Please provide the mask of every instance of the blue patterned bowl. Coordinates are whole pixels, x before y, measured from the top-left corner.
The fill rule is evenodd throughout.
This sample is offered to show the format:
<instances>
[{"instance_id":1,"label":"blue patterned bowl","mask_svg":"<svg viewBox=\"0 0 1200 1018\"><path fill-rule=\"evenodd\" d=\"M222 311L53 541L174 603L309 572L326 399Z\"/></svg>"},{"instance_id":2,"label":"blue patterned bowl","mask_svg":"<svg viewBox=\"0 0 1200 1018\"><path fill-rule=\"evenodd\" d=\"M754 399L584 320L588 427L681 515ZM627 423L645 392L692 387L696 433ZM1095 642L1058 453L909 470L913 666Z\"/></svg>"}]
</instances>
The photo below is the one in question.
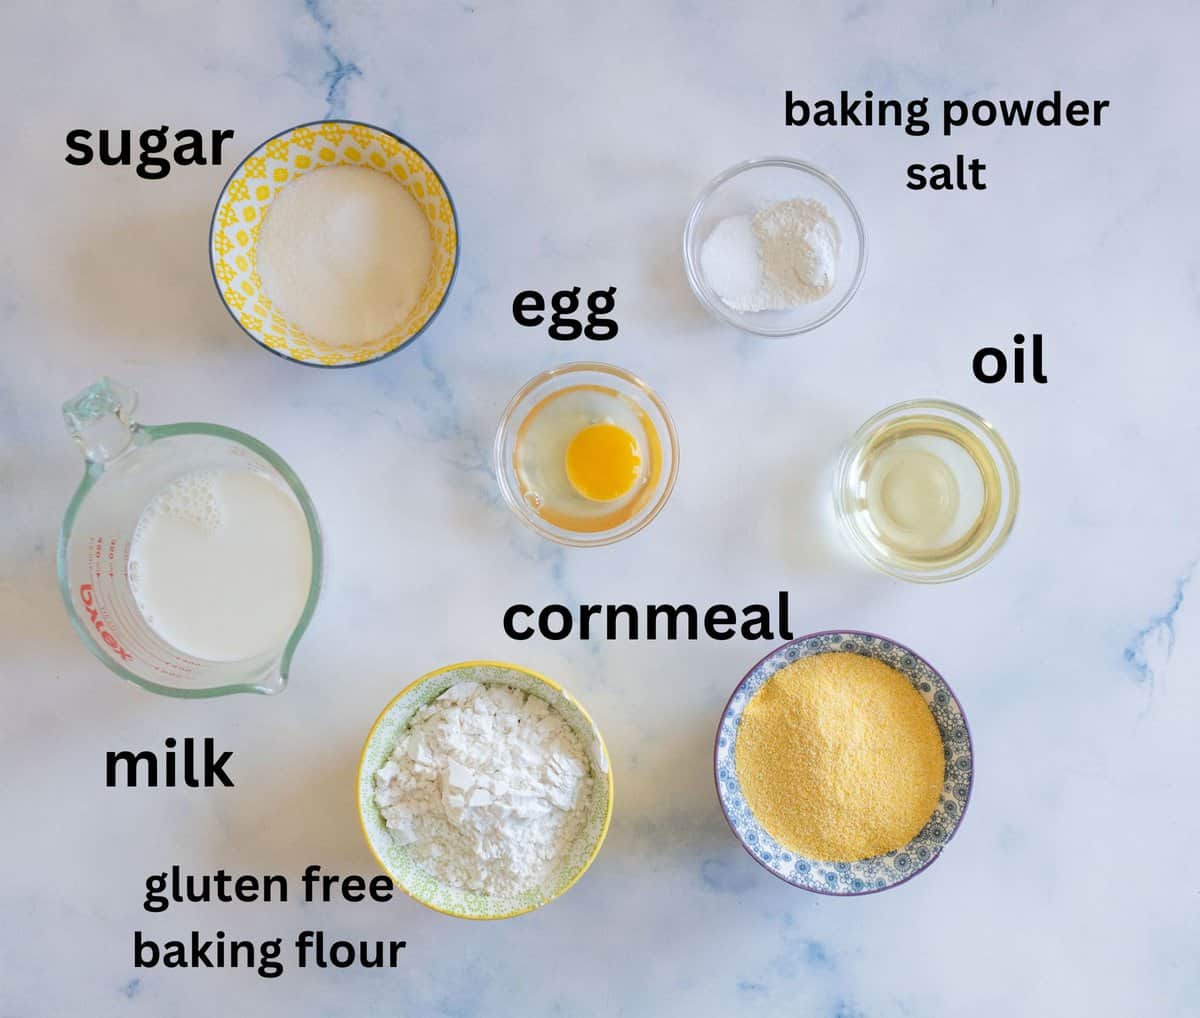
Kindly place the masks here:
<instances>
[{"instance_id":1,"label":"blue patterned bowl","mask_svg":"<svg viewBox=\"0 0 1200 1018\"><path fill-rule=\"evenodd\" d=\"M879 635L856 631L829 631L803 636L776 649L751 669L736 687L723 712L717 734L714 761L718 798L733 832L752 857L774 875L798 888L830 895L859 895L885 890L905 882L932 864L957 830L967 806L973 781L973 749L964 711L947 683L925 660L906 647ZM902 849L855 862L826 862L800 856L780 845L755 818L744 798L736 771L734 749L741 718L747 703L776 672L798 659L827 652L849 652L880 660L906 676L929 706L941 734L945 753L945 782L938 807L924 828Z\"/></svg>"}]
</instances>

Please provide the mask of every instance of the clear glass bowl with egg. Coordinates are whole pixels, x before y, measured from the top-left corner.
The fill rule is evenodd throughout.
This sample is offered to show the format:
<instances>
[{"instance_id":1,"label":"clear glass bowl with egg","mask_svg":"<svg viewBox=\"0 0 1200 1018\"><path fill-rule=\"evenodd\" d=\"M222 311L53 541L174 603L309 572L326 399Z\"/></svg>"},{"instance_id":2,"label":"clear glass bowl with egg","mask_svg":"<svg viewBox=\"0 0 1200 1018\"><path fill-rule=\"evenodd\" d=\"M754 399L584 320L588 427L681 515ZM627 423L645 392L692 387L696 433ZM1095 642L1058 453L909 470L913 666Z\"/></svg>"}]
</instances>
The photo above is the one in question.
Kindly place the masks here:
<instances>
[{"instance_id":1,"label":"clear glass bowl with egg","mask_svg":"<svg viewBox=\"0 0 1200 1018\"><path fill-rule=\"evenodd\" d=\"M679 458L676 431L665 404L642 380L624 369L603 363L579 362L553 368L533 378L515 395L503 414L494 442L494 468L504 500L526 525L545 537L570 547L604 546L628 537L645 527L664 508L675 483Z\"/></svg>"},{"instance_id":2,"label":"clear glass bowl with egg","mask_svg":"<svg viewBox=\"0 0 1200 1018\"><path fill-rule=\"evenodd\" d=\"M785 157L767 157L744 161L724 171L705 187L693 205L683 232L683 257L689 283L702 305L715 317L739 329L762 336L779 337L805 333L829 321L849 303L860 286L867 263L867 238L862 218L847 193L831 176L809 163ZM837 226L839 241L832 286L828 293L812 302L784 310L742 311L728 305L704 276L702 248L718 224L729 217L751 214L775 203L799 198L815 200L823 205Z\"/></svg>"},{"instance_id":3,"label":"clear glass bowl with egg","mask_svg":"<svg viewBox=\"0 0 1200 1018\"><path fill-rule=\"evenodd\" d=\"M869 419L849 440L836 467L833 496L836 517L850 545L870 564L891 575L914 582L935 583L961 578L979 569L995 556L1014 526L1019 498L1019 481L1015 462L1005 442L990 423L964 406L936 399L917 399L890 406Z\"/></svg>"}]
</instances>

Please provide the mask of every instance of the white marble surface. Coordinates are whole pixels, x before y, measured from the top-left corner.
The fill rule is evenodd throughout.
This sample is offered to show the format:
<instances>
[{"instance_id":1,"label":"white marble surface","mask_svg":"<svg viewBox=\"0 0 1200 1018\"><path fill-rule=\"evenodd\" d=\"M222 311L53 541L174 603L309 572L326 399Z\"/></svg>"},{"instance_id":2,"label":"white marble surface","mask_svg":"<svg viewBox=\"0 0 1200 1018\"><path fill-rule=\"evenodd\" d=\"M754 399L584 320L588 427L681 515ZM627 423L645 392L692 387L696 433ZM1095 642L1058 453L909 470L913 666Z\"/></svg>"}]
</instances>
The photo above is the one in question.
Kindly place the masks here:
<instances>
[{"instance_id":1,"label":"white marble surface","mask_svg":"<svg viewBox=\"0 0 1200 1018\"><path fill-rule=\"evenodd\" d=\"M1199 551L1196 401L1200 275L1196 241L1195 9L1190 3L868 2L805 13L794 2L742 5L732 17L713 4L310 4L20 4L7 7L0 78L8 101L0 391L0 670L3 674L0 908L0 1015L685 1015L750 1013L825 1016L1183 1015L1200 1011L1200 887L1196 877L1200 608L1189 585ZM963 829L933 869L886 895L831 901L782 886L739 849L718 811L711 776L712 737L725 696L765 645L506 641L500 615L511 601L754 601L791 591L797 632L839 626L881 630L922 651L955 685L972 723L979 771ZM55 531L82 465L59 420L59 402L105 372L139 388L144 421L214 420L256 433L292 461L319 505L329 546L329 583L284 695L176 703L120 684L85 651L67 623L54 582ZM585 880L550 908L502 925L456 922L413 905L208 905L148 916L140 910L143 878L176 862L189 871L374 873L356 824L352 788L360 743L376 712L409 679L449 661L491 656L515 660L557 677L585 701L606 733L617 775L617 809L608 842ZM256 348L227 318L210 281L205 242L212 203L231 166L183 169L150 183L126 169L66 166L64 136L74 126L235 128L234 158L284 126L332 113L378 122L415 141L443 172L457 202L465 248L451 304L414 348L369 368L332 373L291 365ZM998 560L969 580L929 590L892 581L843 558L824 522L825 466L849 432L882 405L923 394L962 401L993 419L1015 451L1025 488L1018 528ZM617 362L646 376L673 409L683 445L678 488L662 517L634 540L602 550L564 551L532 537L499 501L487 461L494 425L509 395L544 366L590 356ZM698 188L729 163L766 152L798 155L829 169L860 203L873 246L867 281L848 311L816 334L781 342L742 337L708 319L687 289L678 252L683 216ZM951 141L870 130L791 131L782 126L783 90L816 95L868 88L907 96L1040 96L1054 89L1113 100L1102 129L970 131ZM399 971L173 972L132 968L131 930L167 938L195 929L261 939L315 927L342 938L407 938ZM213 736L234 754L235 790L104 789L105 750L159 744L167 736ZM621 335L608 345L559 344L513 325L508 307L518 288L618 285ZM1047 335L1049 385L982 385L969 375L971 352L1021 329ZM903 189L905 164L963 151L989 163L986 193L916 195Z\"/></svg>"}]
</instances>

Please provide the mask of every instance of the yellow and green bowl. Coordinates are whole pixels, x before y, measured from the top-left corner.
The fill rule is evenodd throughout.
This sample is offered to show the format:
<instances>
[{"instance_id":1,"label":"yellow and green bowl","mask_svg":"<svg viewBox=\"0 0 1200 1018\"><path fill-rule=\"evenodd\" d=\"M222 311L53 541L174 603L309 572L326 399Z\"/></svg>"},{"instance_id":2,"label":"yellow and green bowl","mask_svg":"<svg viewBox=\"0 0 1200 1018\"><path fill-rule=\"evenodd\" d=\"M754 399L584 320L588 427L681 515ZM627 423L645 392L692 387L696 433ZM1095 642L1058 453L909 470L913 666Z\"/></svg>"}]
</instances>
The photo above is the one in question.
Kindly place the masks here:
<instances>
[{"instance_id":1,"label":"yellow and green bowl","mask_svg":"<svg viewBox=\"0 0 1200 1018\"><path fill-rule=\"evenodd\" d=\"M429 326L448 296L457 268L459 248L456 214L450 195L434 167L418 150L399 137L378 127L356 121L326 120L291 127L263 143L236 167L216 203L210 231L210 258L215 285L232 317L252 339L276 354L299 363L328 367L347 367L373 362L406 346ZM348 348L322 342L285 318L263 291L255 260L258 232L274 197L294 178L339 164L365 167L391 176L406 188L425 214L435 249L430 274L420 299L403 322L378 339Z\"/></svg>"},{"instance_id":2,"label":"yellow and green bowl","mask_svg":"<svg viewBox=\"0 0 1200 1018\"><path fill-rule=\"evenodd\" d=\"M471 661L443 667L416 680L396 695L380 714L369 733L360 758L357 781L358 810L363 833L380 866L400 889L425 906L451 916L469 919L503 919L527 913L559 897L579 880L597 855L608 830L613 806L613 779L605 743L590 716L574 698L555 682L520 666L495 661ZM538 887L515 896L490 896L449 886L434 878L414 861L407 847L399 845L389 831L374 798L376 772L386 762L403 735L414 713L460 681L511 686L545 700L574 729L589 756L594 780L590 809L585 823L564 864Z\"/></svg>"}]
</instances>

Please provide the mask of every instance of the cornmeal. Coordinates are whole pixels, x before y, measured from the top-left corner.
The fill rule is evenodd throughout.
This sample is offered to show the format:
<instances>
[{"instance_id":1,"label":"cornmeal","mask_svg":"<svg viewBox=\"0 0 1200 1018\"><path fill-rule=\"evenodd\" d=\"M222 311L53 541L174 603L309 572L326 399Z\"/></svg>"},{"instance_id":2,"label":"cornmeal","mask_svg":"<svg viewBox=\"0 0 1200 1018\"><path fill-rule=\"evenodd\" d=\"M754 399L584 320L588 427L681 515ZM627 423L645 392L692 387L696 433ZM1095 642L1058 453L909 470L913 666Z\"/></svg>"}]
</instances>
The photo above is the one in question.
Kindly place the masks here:
<instances>
[{"instance_id":1,"label":"cornmeal","mask_svg":"<svg viewBox=\"0 0 1200 1018\"><path fill-rule=\"evenodd\" d=\"M940 733L926 701L903 675L882 662L855 653L824 653L798 660L777 672L745 706L734 750L737 772L745 799L757 819L780 844L798 854L824 861L855 861L902 848L921 830L937 808L944 780L944 752Z\"/></svg>"}]
</instances>

